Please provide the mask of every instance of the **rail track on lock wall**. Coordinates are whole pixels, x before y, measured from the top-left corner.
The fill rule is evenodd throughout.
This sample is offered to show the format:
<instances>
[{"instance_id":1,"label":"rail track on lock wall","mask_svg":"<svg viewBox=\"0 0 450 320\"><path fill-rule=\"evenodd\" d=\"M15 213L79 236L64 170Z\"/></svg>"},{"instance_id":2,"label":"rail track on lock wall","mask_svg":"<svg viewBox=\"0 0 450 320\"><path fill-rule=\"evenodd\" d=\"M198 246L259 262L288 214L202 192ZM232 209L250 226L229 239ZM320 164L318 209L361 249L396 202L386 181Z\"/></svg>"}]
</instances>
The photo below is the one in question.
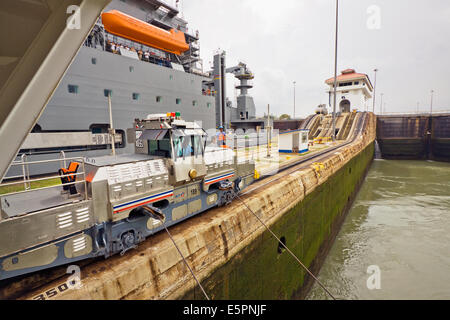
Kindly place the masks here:
<instances>
[{"instance_id":1,"label":"rail track on lock wall","mask_svg":"<svg viewBox=\"0 0 450 320\"><path fill-rule=\"evenodd\" d=\"M307 129L309 125L317 115L318 114L314 114L309 116L308 116L302 124L300 128L303 129Z\"/></svg>"},{"instance_id":2,"label":"rail track on lock wall","mask_svg":"<svg viewBox=\"0 0 450 320\"><path fill-rule=\"evenodd\" d=\"M242 196L249 194L267 185L279 180L288 175L300 169L306 168L310 164L309 162L313 160L318 161L325 158L330 154L336 151L341 148L349 145L355 141L362 134L363 130L366 125L368 121L368 112L363 112L361 117L359 117L354 131L353 136L344 143L324 150L310 155L297 161L287 164L283 165L274 173L263 174L259 180L264 182L255 186L251 186L247 187L245 191L240 194ZM277 176L271 179L269 177L274 175L275 173ZM278 173L283 173L283 175L278 175Z\"/></svg>"},{"instance_id":3,"label":"rail track on lock wall","mask_svg":"<svg viewBox=\"0 0 450 320\"><path fill-rule=\"evenodd\" d=\"M368 121L370 115L366 112L362 112L360 117L357 120L356 126L353 132L353 136L344 143L337 145L307 156L294 162L282 165L274 172L263 173L260 178L256 183L257 185L247 187L244 192L240 193L240 196L245 196L274 182L279 180L288 175L300 169L306 168L311 165L311 160L317 162L343 147L347 146L354 142L362 133ZM51 282L66 279L68 275L66 271L67 266L60 266L30 274L0 281L0 299L17 299L30 292L37 290L42 287ZM93 258L78 262L78 266L82 268L87 266L102 259L103 258ZM276 175L273 179L269 177ZM311 117L311 120L315 117Z\"/></svg>"}]
</instances>

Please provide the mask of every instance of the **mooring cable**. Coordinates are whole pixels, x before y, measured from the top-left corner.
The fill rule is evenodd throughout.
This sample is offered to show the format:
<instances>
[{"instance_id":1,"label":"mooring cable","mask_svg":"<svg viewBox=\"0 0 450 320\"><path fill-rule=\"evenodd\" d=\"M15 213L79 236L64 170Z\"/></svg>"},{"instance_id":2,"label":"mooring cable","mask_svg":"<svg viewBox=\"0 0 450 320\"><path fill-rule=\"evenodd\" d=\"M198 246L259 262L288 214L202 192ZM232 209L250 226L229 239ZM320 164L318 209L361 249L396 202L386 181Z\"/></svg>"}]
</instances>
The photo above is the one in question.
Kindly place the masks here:
<instances>
[{"instance_id":1,"label":"mooring cable","mask_svg":"<svg viewBox=\"0 0 450 320\"><path fill-rule=\"evenodd\" d=\"M207 300L211 300L202 286L200 282L195 275L193 271L187 262L181 251L176 243L168 229L165 224L162 218L156 215L153 216L157 217L162 223L162 224L170 238L176 248L178 252L182 258L185 264L188 268L193 277L196 281L198 285L201 289L203 293Z\"/></svg>"},{"instance_id":2,"label":"mooring cable","mask_svg":"<svg viewBox=\"0 0 450 320\"><path fill-rule=\"evenodd\" d=\"M277 239L277 240L294 258L308 273L323 289L333 300L337 300L336 299L331 293L320 281L300 260L274 233L257 215L241 198L237 193L236 195L237 199L242 202L247 209L254 215L267 230L271 233L273 237Z\"/></svg>"}]
</instances>

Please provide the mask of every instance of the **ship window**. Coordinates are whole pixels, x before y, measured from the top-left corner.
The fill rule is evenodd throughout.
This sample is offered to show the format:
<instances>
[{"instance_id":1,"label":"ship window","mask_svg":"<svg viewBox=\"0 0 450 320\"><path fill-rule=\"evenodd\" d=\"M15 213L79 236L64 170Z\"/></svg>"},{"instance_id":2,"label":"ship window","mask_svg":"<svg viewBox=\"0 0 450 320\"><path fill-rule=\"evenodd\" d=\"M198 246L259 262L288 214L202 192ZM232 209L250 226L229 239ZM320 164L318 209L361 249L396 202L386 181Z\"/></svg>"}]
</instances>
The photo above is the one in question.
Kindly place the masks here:
<instances>
[{"instance_id":1,"label":"ship window","mask_svg":"<svg viewBox=\"0 0 450 320\"><path fill-rule=\"evenodd\" d=\"M89 129L93 134L97 134L108 133L109 128L109 124L91 124Z\"/></svg>"},{"instance_id":2,"label":"ship window","mask_svg":"<svg viewBox=\"0 0 450 320\"><path fill-rule=\"evenodd\" d=\"M359 85L359 81L355 81L357 82L354 82L354 85Z\"/></svg>"},{"instance_id":3,"label":"ship window","mask_svg":"<svg viewBox=\"0 0 450 320\"><path fill-rule=\"evenodd\" d=\"M133 93L132 96L133 100L139 100L140 94L138 93Z\"/></svg>"},{"instance_id":4,"label":"ship window","mask_svg":"<svg viewBox=\"0 0 450 320\"><path fill-rule=\"evenodd\" d=\"M130 72L133 72L134 71L134 67L132 66L130 66L129 69Z\"/></svg>"},{"instance_id":5,"label":"ship window","mask_svg":"<svg viewBox=\"0 0 450 320\"><path fill-rule=\"evenodd\" d=\"M157 96L156 98L156 102L158 102L158 103L162 101L162 97L161 96Z\"/></svg>"},{"instance_id":6,"label":"ship window","mask_svg":"<svg viewBox=\"0 0 450 320\"><path fill-rule=\"evenodd\" d=\"M97 61L97 59L96 58L92 58L91 60L92 64L94 64L95 65Z\"/></svg>"},{"instance_id":7,"label":"ship window","mask_svg":"<svg viewBox=\"0 0 450 320\"><path fill-rule=\"evenodd\" d=\"M196 100L194 100L193 102L192 100L192 105L195 106L199 105L198 104Z\"/></svg>"},{"instance_id":8,"label":"ship window","mask_svg":"<svg viewBox=\"0 0 450 320\"><path fill-rule=\"evenodd\" d=\"M112 96L112 90L108 89L104 89L104 95L105 97Z\"/></svg>"},{"instance_id":9,"label":"ship window","mask_svg":"<svg viewBox=\"0 0 450 320\"><path fill-rule=\"evenodd\" d=\"M68 85L68 92L70 93L77 94L78 92L78 85Z\"/></svg>"},{"instance_id":10,"label":"ship window","mask_svg":"<svg viewBox=\"0 0 450 320\"><path fill-rule=\"evenodd\" d=\"M170 75L169 78L171 80L173 80L173 75Z\"/></svg>"},{"instance_id":11,"label":"ship window","mask_svg":"<svg viewBox=\"0 0 450 320\"><path fill-rule=\"evenodd\" d=\"M41 126L38 124L36 124L33 128L31 132L34 133L41 132L42 130Z\"/></svg>"},{"instance_id":12,"label":"ship window","mask_svg":"<svg viewBox=\"0 0 450 320\"><path fill-rule=\"evenodd\" d=\"M207 104L207 108L210 108L211 107L211 103L209 101Z\"/></svg>"},{"instance_id":13,"label":"ship window","mask_svg":"<svg viewBox=\"0 0 450 320\"><path fill-rule=\"evenodd\" d=\"M177 105L181 104L181 99L179 98L176 99L176 103Z\"/></svg>"}]
</instances>

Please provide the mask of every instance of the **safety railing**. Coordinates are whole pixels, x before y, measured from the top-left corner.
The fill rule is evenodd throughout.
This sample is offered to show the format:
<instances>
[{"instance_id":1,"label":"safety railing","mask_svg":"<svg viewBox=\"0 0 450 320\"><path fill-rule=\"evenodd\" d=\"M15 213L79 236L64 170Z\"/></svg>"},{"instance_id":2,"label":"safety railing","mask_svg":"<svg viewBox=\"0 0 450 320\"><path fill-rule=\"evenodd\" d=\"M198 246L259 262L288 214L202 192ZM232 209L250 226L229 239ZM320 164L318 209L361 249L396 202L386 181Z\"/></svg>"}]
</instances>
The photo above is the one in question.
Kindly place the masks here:
<instances>
[{"instance_id":1,"label":"safety railing","mask_svg":"<svg viewBox=\"0 0 450 320\"><path fill-rule=\"evenodd\" d=\"M317 137L313 139L313 143L316 144L321 144L328 143L332 142L332 137Z\"/></svg>"},{"instance_id":2,"label":"safety railing","mask_svg":"<svg viewBox=\"0 0 450 320\"><path fill-rule=\"evenodd\" d=\"M64 151L60 151L60 166L64 168L67 168L66 158L65 153Z\"/></svg>"},{"instance_id":3,"label":"safety railing","mask_svg":"<svg viewBox=\"0 0 450 320\"><path fill-rule=\"evenodd\" d=\"M64 152L62 151L59 159L44 160L27 162L26 157L22 156L21 161L16 161L11 164L11 166L22 166L23 170L23 176L14 176L17 178L24 178L19 180L0 184L0 187L4 187L24 184L24 190L11 192L0 195L2 197L20 194L26 194L33 191L50 189L55 188L60 188L64 185L65 186L79 185L84 184L84 199L88 199L86 174L85 165L85 161L83 157L66 158ZM46 164L58 162L64 164L64 168L68 168L65 166L66 162L72 163L71 162L79 162L82 172L78 172L74 173L49 175L44 177L36 178L30 178L29 169L29 165ZM62 184L58 184L50 186L32 188L31 184L35 182L40 182L63 178L68 177L76 177L75 181ZM8 177L8 180L10 180L15 177ZM81 176L81 180L77 178Z\"/></svg>"},{"instance_id":4,"label":"safety railing","mask_svg":"<svg viewBox=\"0 0 450 320\"><path fill-rule=\"evenodd\" d=\"M377 115L381 116L388 115L386 116L392 115L392 116L411 115L419 115L426 116L430 115L430 113L434 115L449 114L450 114L450 110L433 110L432 112L428 111L420 110L422 111L417 111L397 112L390 112L376 113Z\"/></svg>"},{"instance_id":5,"label":"safety railing","mask_svg":"<svg viewBox=\"0 0 450 320\"><path fill-rule=\"evenodd\" d=\"M24 184L24 189L27 190L31 188L30 184L26 182L28 178L29 180L29 168L25 158L27 158L26 154L22 154L21 156L21 160L19 161L14 161L11 166L22 166L22 175L19 175L4 177L3 180L15 180L13 179L21 180L21 182L17 182L17 184L22 183Z\"/></svg>"}]
</instances>

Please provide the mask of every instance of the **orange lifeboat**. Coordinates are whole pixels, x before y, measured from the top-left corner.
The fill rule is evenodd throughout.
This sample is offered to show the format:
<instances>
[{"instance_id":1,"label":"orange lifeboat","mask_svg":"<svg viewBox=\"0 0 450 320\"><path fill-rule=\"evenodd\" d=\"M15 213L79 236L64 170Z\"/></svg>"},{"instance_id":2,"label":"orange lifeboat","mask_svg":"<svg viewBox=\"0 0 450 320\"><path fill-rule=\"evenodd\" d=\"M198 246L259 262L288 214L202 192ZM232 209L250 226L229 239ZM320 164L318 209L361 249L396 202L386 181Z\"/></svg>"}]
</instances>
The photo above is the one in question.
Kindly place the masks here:
<instances>
[{"instance_id":1,"label":"orange lifeboat","mask_svg":"<svg viewBox=\"0 0 450 320\"><path fill-rule=\"evenodd\" d=\"M169 31L164 30L116 10L112 10L107 12L102 13L102 21L106 31L112 34L128 39L156 48L179 55L188 50L189 46L186 42L184 33L178 30L172 29Z\"/></svg>"}]
</instances>

